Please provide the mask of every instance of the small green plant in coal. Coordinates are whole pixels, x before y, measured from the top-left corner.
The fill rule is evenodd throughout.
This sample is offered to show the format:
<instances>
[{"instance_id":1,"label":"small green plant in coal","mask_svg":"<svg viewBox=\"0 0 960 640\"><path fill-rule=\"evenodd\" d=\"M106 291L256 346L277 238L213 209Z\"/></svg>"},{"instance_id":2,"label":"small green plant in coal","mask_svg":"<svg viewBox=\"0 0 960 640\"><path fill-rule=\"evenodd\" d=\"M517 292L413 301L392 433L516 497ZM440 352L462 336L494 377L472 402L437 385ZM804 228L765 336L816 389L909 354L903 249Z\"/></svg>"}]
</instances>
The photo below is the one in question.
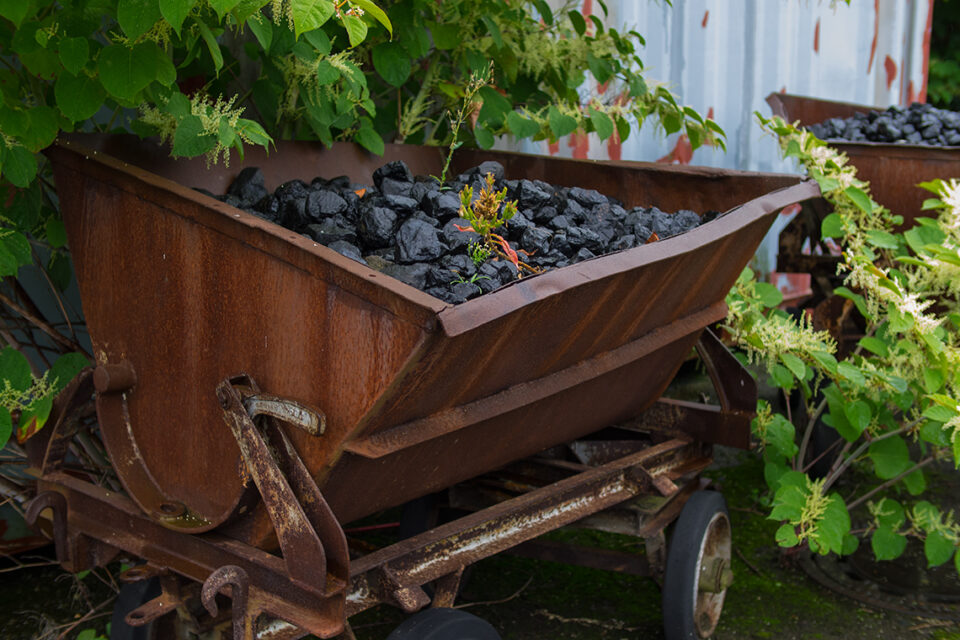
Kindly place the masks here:
<instances>
[{"instance_id":1,"label":"small green plant in coal","mask_svg":"<svg viewBox=\"0 0 960 640\"><path fill-rule=\"evenodd\" d=\"M519 253L530 255L524 249L515 250L504 237L493 231L504 226L518 213L516 201L506 200L507 187L497 191L494 186L494 177L492 173L486 173L485 184L481 189L478 196L474 200L474 188L469 185L464 186L460 193L460 216L471 223L466 228L456 224L457 229L463 232L472 232L480 235L480 239L471 246L470 253L476 266L480 267L485 260L492 255L504 258L512 263L517 269L518 277L522 277L524 271L533 274L539 273L539 270L519 260Z\"/></svg>"}]
</instances>

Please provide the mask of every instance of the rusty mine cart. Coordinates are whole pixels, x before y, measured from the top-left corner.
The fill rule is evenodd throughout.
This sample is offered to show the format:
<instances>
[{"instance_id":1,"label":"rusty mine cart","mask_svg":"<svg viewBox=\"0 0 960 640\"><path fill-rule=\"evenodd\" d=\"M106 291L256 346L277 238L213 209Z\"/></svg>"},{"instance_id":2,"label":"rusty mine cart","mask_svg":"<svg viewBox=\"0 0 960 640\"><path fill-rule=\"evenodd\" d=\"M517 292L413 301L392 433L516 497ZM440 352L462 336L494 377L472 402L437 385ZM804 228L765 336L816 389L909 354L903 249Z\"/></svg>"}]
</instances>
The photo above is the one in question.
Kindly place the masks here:
<instances>
[{"instance_id":1,"label":"rusty mine cart","mask_svg":"<svg viewBox=\"0 0 960 640\"><path fill-rule=\"evenodd\" d=\"M754 381L708 328L726 315L724 298L782 207L819 196L816 185L791 176L620 162L598 163L501 153L457 151L455 171L497 159L509 175L598 190L631 205L728 213L680 236L550 271L452 306L303 237L193 190L222 193L243 166L261 166L270 188L290 179L344 174L361 183L385 160L403 159L415 174L439 174L443 158L438 149L390 145L381 159L348 145L281 144L271 155L249 150L242 165L206 170L200 161L172 161L159 146L122 137L68 136L49 149L96 361L57 398L49 427L29 442L39 490L28 511L54 538L59 561L71 572L100 566L120 556L142 561L122 575L129 613L113 629L114 638L168 637L165 628L198 633L217 629L238 639L330 638L349 631L349 616L385 602L412 614L391 637L441 640L499 637L489 624L452 606L464 567L503 550L662 577L667 638L710 637L717 623L731 572L730 525L722 495L706 490L699 473L711 463L713 443L746 448L757 393ZM355 554L343 530L351 522L440 492L468 514L364 555ZM68 443L94 414L123 490L100 486L66 468ZM635 535L645 541L645 555L563 549L537 536L572 523ZM713 382L719 406L660 398L694 346ZM677 519L669 547L662 531Z\"/></svg>"}]
</instances>

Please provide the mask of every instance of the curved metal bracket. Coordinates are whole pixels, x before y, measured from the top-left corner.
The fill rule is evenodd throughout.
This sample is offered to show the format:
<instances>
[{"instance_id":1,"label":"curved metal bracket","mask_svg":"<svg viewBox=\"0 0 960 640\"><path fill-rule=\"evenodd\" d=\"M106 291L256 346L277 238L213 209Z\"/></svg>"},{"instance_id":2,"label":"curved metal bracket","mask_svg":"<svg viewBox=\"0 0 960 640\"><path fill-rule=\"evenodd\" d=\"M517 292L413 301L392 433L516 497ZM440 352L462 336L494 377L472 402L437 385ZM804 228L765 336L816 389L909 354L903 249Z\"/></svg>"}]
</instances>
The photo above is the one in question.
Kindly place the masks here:
<instances>
[{"instance_id":1,"label":"curved metal bracket","mask_svg":"<svg viewBox=\"0 0 960 640\"><path fill-rule=\"evenodd\" d=\"M215 618L220 612L215 598L218 593L224 593L232 599L233 640L254 640L254 623L259 612L248 610L250 583L250 579L245 570L235 565L226 565L216 570L205 580L201 592L201 602L211 616ZM227 586L231 587L228 594L224 590Z\"/></svg>"},{"instance_id":2,"label":"curved metal bracket","mask_svg":"<svg viewBox=\"0 0 960 640\"><path fill-rule=\"evenodd\" d=\"M52 509L53 534L57 559L62 565L70 561L67 543L67 502L63 495L54 491L47 491L39 494L28 503L25 515L25 521L34 528L41 513L47 509Z\"/></svg>"},{"instance_id":3,"label":"curved metal bracket","mask_svg":"<svg viewBox=\"0 0 960 640\"><path fill-rule=\"evenodd\" d=\"M249 375L242 374L222 381L216 390L225 420L237 442L248 471L260 493L277 535L290 579L304 587L326 596L344 591L349 577L349 555L343 531L290 440L271 418L276 417L286 421L292 416L294 424L309 431L322 429L322 413L297 402L262 394Z\"/></svg>"}]
</instances>

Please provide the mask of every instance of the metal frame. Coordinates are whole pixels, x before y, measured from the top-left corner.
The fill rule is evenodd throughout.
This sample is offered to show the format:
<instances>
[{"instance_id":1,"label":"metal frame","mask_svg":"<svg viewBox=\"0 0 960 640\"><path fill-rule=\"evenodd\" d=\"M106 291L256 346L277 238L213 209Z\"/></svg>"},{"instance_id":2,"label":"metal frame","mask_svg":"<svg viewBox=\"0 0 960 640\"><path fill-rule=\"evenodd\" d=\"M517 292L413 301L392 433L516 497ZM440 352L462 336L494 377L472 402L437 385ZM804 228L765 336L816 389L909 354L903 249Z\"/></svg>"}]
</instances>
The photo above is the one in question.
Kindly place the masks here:
<instances>
[{"instance_id":1,"label":"metal frame","mask_svg":"<svg viewBox=\"0 0 960 640\"><path fill-rule=\"evenodd\" d=\"M689 496L701 486L698 473L712 462L710 443L680 432L685 429L700 436L710 436L709 423L714 425L713 440L742 443L749 419L747 405L756 392L752 379L708 330L697 344L720 398L721 407L670 404L675 423L654 425L652 439L583 442L571 448L596 465L538 458L518 463L553 469L542 486L528 486L516 495L350 562L344 532L278 421L312 431L322 430L323 414L313 408L262 394L248 375L225 379L216 390L225 418L240 448L247 471L272 519L283 554L282 558L218 533L184 534L166 520L182 518L184 513L146 514L129 498L67 474L60 467L76 409L90 402L92 372L88 370L70 389L70 396L51 433L37 496L27 509L31 524L49 509L58 560L72 572L105 564L122 552L146 561L123 576L127 581L161 576L162 594L127 615L129 625L145 624L176 609L195 626L225 625L228 619L221 614L215 597L220 593L230 596L234 640L283 640L311 633L326 639L343 633L347 617L384 602L411 613L432 603L422 586L435 581L434 607L452 605L464 566L506 550L549 559L559 557L556 545L532 542L540 534L577 522L611 530L624 530L647 540L652 552L642 561L590 550L561 554L565 561L656 576L663 572L663 528L675 519ZM211 616L200 623L187 605L198 598ZM651 420L642 416L635 425L624 425L624 433L638 435ZM620 504L619 515L596 516ZM638 496L648 496L644 504L629 503Z\"/></svg>"}]
</instances>

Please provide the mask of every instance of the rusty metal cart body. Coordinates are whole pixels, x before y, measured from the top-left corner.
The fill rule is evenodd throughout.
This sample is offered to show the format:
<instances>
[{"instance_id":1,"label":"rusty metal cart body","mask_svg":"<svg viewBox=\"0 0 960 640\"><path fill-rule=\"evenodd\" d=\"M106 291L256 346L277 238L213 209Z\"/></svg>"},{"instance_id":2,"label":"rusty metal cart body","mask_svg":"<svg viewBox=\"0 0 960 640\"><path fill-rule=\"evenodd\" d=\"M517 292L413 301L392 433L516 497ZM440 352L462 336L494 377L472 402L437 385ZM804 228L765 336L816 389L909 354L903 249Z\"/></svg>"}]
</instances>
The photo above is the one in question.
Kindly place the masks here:
<instances>
[{"instance_id":1,"label":"rusty metal cart body","mask_svg":"<svg viewBox=\"0 0 960 640\"><path fill-rule=\"evenodd\" d=\"M756 391L752 379L704 327L723 318L727 293L781 207L818 195L816 186L788 176L624 163L590 163L501 153L461 152L454 169L498 159L508 175L600 190L627 203L730 212L686 234L531 277L454 307L296 234L197 192L191 186L222 193L242 166L260 166L271 188L286 180L345 174L363 183L383 160L403 159L415 174L438 174L443 156L435 149L389 145L385 158L372 157L352 146L282 145L268 156L251 149L243 164L205 170L202 160L173 162L156 143L78 135L49 149L97 365L62 394L40 460L42 475L31 515L50 509L61 562L74 571L105 562L121 551L147 561L127 578L165 574L163 593L127 616L144 624L198 596L215 617L217 591L230 594L235 637L290 638L309 633L329 638L342 632L346 616L384 601L414 612L431 602L421 585L438 580L434 605L451 602L463 566L645 493L663 496L657 509L642 516L635 530L651 536L677 516L711 458L711 442L747 447ZM607 444L592 445L591 464L552 463L562 473L545 485L357 559L350 560L342 525L618 425L625 424ZM62 471L63 452L94 391L101 432L126 495L106 491ZM657 400L695 345L713 378L721 406ZM693 580L693 598L718 615L728 567L721 562ZM713 521L699 543L701 556L712 532L727 525ZM714 614L696 622L708 635L716 621ZM714 591L695 586L716 578Z\"/></svg>"},{"instance_id":2,"label":"rusty metal cart body","mask_svg":"<svg viewBox=\"0 0 960 640\"><path fill-rule=\"evenodd\" d=\"M912 219L922 215L922 204L932 194L916 185L933 179L960 177L960 147L895 143L831 141L830 145L846 154L857 169L859 177L870 182L874 199L894 213L903 216L908 227ZM885 108L859 104L831 101L789 94L772 93L766 99L774 115L805 126L819 123L831 118L848 118L855 115Z\"/></svg>"}]
</instances>

